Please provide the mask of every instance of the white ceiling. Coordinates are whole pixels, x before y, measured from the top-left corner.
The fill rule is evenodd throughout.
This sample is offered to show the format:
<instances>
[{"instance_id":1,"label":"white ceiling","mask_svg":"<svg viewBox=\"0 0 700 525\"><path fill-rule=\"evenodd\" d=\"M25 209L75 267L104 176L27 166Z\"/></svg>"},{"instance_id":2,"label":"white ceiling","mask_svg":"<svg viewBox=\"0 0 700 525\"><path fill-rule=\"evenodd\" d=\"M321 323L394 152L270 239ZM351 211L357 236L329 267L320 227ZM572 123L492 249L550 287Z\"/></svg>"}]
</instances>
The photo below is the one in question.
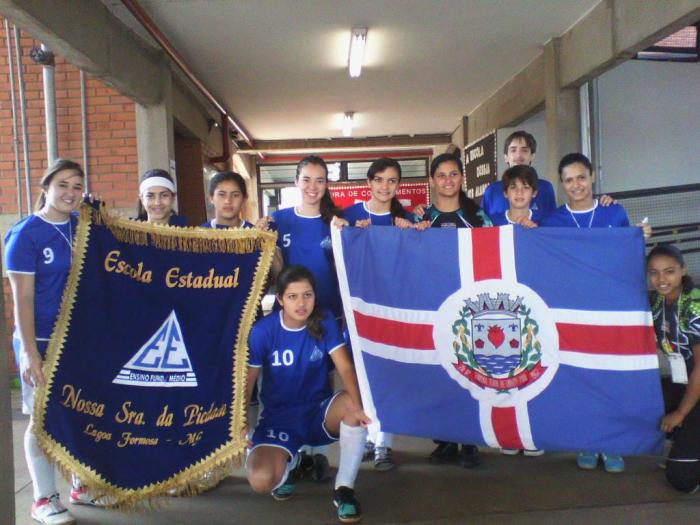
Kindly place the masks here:
<instances>
[{"instance_id":1,"label":"white ceiling","mask_svg":"<svg viewBox=\"0 0 700 525\"><path fill-rule=\"evenodd\" d=\"M211 92L231 111L256 140L339 137L343 112L356 111L354 137L453 132L460 120L536 56L546 40L562 34L600 0L169 0L140 0L141 4ZM351 80L346 69L350 32L353 27L369 27L365 64L361 77ZM106 5L132 28L137 24L118 0L103 0Z\"/></svg>"}]
</instances>

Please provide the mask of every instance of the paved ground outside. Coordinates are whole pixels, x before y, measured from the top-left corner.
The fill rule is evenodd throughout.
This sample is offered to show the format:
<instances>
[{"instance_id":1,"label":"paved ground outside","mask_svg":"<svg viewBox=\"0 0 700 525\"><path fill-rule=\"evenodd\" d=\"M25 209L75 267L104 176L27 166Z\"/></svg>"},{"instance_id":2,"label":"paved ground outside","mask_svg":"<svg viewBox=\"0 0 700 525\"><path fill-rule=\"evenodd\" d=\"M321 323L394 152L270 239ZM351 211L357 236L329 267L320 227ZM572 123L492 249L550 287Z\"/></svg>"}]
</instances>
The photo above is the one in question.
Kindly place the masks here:
<instances>
[{"instance_id":1,"label":"paved ground outside","mask_svg":"<svg viewBox=\"0 0 700 525\"><path fill-rule=\"evenodd\" d=\"M628 458L626 472L614 475L601 471L584 472L576 468L574 455L568 454L547 454L538 458L508 457L488 448L482 451L483 465L470 472L456 465L432 466L426 461L433 444L423 439L399 437L395 444L396 470L376 473L370 463L363 464L356 488L365 513L364 524L404 523L418 525L436 524L451 525L466 523L483 524L598 524L700 524L700 494L686 495L678 493L669 487L654 457ZM293 500L278 503L270 497L253 494L240 469L211 492L188 498L164 498L158 501L158 509L139 513L70 506L80 525L124 525L128 524L169 525L238 525L308 525L337 523L331 500L332 483L321 485L302 479ZM12 392L17 525L34 524L28 513L32 499L31 486L24 458L22 441L28 418L20 413L18 392ZM337 444L331 447L330 464L337 465ZM60 479L62 498L67 503L68 484Z\"/></svg>"}]
</instances>

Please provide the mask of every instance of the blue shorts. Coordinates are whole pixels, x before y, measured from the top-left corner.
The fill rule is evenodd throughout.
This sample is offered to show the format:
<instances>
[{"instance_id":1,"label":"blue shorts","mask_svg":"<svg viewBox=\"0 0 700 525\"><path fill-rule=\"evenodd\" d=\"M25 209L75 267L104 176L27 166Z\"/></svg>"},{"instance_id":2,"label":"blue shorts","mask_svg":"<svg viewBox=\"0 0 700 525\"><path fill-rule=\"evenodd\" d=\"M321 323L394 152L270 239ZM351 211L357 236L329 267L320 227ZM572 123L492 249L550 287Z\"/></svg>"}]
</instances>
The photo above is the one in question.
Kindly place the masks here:
<instances>
[{"instance_id":1,"label":"blue shorts","mask_svg":"<svg viewBox=\"0 0 700 525\"><path fill-rule=\"evenodd\" d=\"M251 440L253 444L251 450L263 445L274 446L285 449L293 459L303 445L313 446L322 446L336 441L339 437L330 434L326 429L324 424L328 409L339 392L318 403L297 408L280 411L270 411L265 407L259 419Z\"/></svg>"}]
</instances>

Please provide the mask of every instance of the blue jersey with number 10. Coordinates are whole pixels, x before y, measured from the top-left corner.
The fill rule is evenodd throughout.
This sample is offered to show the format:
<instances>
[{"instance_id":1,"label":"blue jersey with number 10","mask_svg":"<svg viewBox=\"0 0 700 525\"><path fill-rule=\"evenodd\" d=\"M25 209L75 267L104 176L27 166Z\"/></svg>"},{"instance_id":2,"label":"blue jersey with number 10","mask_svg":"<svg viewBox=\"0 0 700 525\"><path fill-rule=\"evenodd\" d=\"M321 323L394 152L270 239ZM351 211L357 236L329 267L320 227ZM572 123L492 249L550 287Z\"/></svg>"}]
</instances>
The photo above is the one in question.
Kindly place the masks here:
<instances>
[{"instance_id":1,"label":"blue jersey with number 10","mask_svg":"<svg viewBox=\"0 0 700 525\"><path fill-rule=\"evenodd\" d=\"M278 232L278 245L281 249L285 265L302 265L309 269L314 276L316 283L316 300L319 307L331 310L336 317L342 316L342 306L337 278L334 266L330 233L330 225L320 215L311 217L298 214L295 208L288 208L274 212L273 216Z\"/></svg>"},{"instance_id":2,"label":"blue jersey with number 10","mask_svg":"<svg viewBox=\"0 0 700 525\"><path fill-rule=\"evenodd\" d=\"M286 328L282 319L283 311L273 312L254 324L249 339L249 367L262 368L262 382L260 398L266 412L293 409L320 402L330 396L332 391L329 379L329 355L344 344L337 322L329 311L323 310L324 318L322 322L323 336L320 340L313 337L305 326L298 329Z\"/></svg>"}]
</instances>

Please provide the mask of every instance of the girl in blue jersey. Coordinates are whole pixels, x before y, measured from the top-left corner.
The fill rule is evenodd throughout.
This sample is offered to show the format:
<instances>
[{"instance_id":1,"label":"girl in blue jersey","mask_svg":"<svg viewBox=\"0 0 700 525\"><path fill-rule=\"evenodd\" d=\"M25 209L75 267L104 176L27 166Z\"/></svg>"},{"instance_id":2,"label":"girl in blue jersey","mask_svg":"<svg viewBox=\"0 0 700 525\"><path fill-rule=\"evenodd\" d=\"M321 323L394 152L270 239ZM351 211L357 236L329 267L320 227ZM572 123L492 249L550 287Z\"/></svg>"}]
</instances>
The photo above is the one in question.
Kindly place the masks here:
<instances>
[{"instance_id":1,"label":"girl in blue jersey","mask_svg":"<svg viewBox=\"0 0 700 525\"><path fill-rule=\"evenodd\" d=\"M433 203L425 209L422 219L424 226L435 227L445 227L468 228L486 226L492 226L490 219L473 200L468 197L462 189L464 176L462 160L458 156L446 153L438 156L431 162L430 171L430 183L433 190Z\"/></svg>"},{"instance_id":2,"label":"girl in blue jersey","mask_svg":"<svg viewBox=\"0 0 700 525\"><path fill-rule=\"evenodd\" d=\"M542 218L540 226L557 227L574 227L579 229L604 227L629 227L630 223L625 210L622 206L607 196L603 196L600 200L594 198L593 191L594 176L591 162L585 155L578 153L571 153L566 155L561 159L558 170L561 184L567 197L568 202L551 213ZM637 225L642 227L646 238L651 237L651 226L645 223Z\"/></svg>"},{"instance_id":3,"label":"girl in blue jersey","mask_svg":"<svg viewBox=\"0 0 700 525\"><path fill-rule=\"evenodd\" d=\"M6 237L5 262L13 294L15 323L13 345L22 381L22 412L31 416L33 412L35 386L47 384L41 367L49 340L59 312L61 299L73 258L73 243L77 222L76 210L81 202L84 176L80 164L59 158L46 172L40 182L41 192L35 212L13 226ZM35 521L48 524L75 524L75 519L61 503L55 482L54 468L38 445L34 431L34 422L32 416L24 437L25 456L32 481L34 499L30 515ZM75 478L71 498L71 503L92 503L85 490Z\"/></svg>"},{"instance_id":4,"label":"girl in blue jersey","mask_svg":"<svg viewBox=\"0 0 700 525\"><path fill-rule=\"evenodd\" d=\"M173 209L176 196L175 182L167 171L159 169L150 169L143 174L139 187L138 220L159 224L175 226L187 226L185 217L176 214Z\"/></svg>"},{"instance_id":5,"label":"girl in blue jersey","mask_svg":"<svg viewBox=\"0 0 700 525\"><path fill-rule=\"evenodd\" d=\"M402 173L399 162L390 158L380 158L371 163L367 173L368 184L371 192L370 201L357 203L343 210L343 217L349 225L363 228L376 225L390 226L394 225L401 228L410 228L415 226L416 220L415 216L404 209L396 196L400 183ZM365 455L374 458L374 468L380 471L386 471L395 467L392 451L393 441L393 434L379 431L373 438L374 442L368 440Z\"/></svg>"},{"instance_id":6,"label":"girl in blue jersey","mask_svg":"<svg viewBox=\"0 0 700 525\"><path fill-rule=\"evenodd\" d=\"M679 491L690 493L698 491L700 484L700 289L695 287L680 250L673 245L661 245L654 248L647 257L647 271L653 290L650 300L659 352L659 360L666 413L661 422L661 430L670 434L673 442L666 464L666 476L671 485Z\"/></svg>"},{"instance_id":7,"label":"girl in blue jersey","mask_svg":"<svg viewBox=\"0 0 700 525\"><path fill-rule=\"evenodd\" d=\"M543 218L540 225L544 227L573 227L578 229L624 227L631 226L624 207L614 202L608 206L603 206L593 197L593 170L590 161L585 155L578 153L571 153L566 155L561 159L558 169L560 180L569 202ZM579 468L586 470L596 469L601 458L605 470L610 473L619 473L624 471L625 466L624 459L619 455L601 453L579 452L577 459L577 464ZM651 227L644 223L643 227L645 236L651 236Z\"/></svg>"},{"instance_id":8,"label":"girl in blue jersey","mask_svg":"<svg viewBox=\"0 0 700 525\"><path fill-rule=\"evenodd\" d=\"M316 283L316 300L321 308L330 310L337 319L342 318L343 312L337 277L334 265L330 235L330 224L334 217L342 216L342 210L333 202L328 189L328 169L324 160L317 156L307 156L300 161L296 168L295 183L300 192L301 202L298 206L277 211L269 218L263 218L255 225L263 230L272 225L278 232L278 249L272 264L272 277L276 277L285 265L303 265L312 272ZM316 481L322 482L328 479L328 461L323 448L310 451L314 461L313 476Z\"/></svg>"},{"instance_id":9,"label":"girl in blue jersey","mask_svg":"<svg viewBox=\"0 0 700 525\"><path fill-rule=\"evenodd\" d=\"M248 195L245 181L240 174L230 171L216 173L210 180L208 187L209 199L214 208L214 218L210 221L205 222L201 227L208 228L251 228L255 225L241 218L241 213L247 201Z\"/></svg>"},{"instance_id":10,"label":"girl in blue jersey","mask_svg":"<svg viewBox=\"0 0 700 525\"><path fill-rule=\"evenodd\" d=\"M401 166L396 160L389 158L380 158L371 163L367 173L368 184L371 192L370 201L357 203L343 210L343 217L351 226L362 227L373 225L394 225L401 228L413 227L415 220L415 216L404 209L396 196L401 180Z\"/></svg>"},{"instance_id":11,"label":"girl in blue jersey","mask_svg":"<svg viewBox=\"0 0 700 525\"><path fill-rule=\"evenodd\" d=\"M512 224L518 224L528 228L536 227L541 220L541 213L539 209L531 209L530 205L538 192L538 176L536 170L528 165L515 165L504 172L501 180L505 198L508 202L509 208L503 212L497 212L490 215L494 226L502 226Z\"/></svg>"},{"instance_id":12,"label":"girl in blue jersey","mask_svg":"<svg viewBox=\"0 0 700 525\"><path fill-rule=\"evenodd\" d=\"M251 396L253 389L262 371L261 398L263 409L252 437L246 466L249 483L256 492L270 493L278 500L288 499L295 492L294 480L290 473L297 463L299 449L302 445L319 446L340 439L340 457L333 500L338 509L338 517L342 523L353 523L361 520L362 514L353 489L363 453L366 434L365 426L371 422L363 411L353 364L348 355L337 323L332 313L321 308L316 301L314 277L309 270L301 266L289 266L280 273L277 283L277 300L281 308L255 323L249 338L249 363L247 385L247 401ZM343 383L344 391L333 394L328 374L329 360L333 363Z\"/></svg>"},{"instance_id":13,"label":"girl in blue jersey","mask_svg":"<svg viewBox=\"0 0 700 525\"><path fill-rule=\"evenodd\" d=\"M425 209L421 226L428 227L471 228L493 225L489 218L472 199L468 198L462 189L464 175L462 162L459 156L446 153L433 158L430 168L430 182L433 189L433 204ZM434 464L441 464L459 458L459 464L465 468L474 468L480 464L480 459L478 447L472 444L462 444L461 451L456 443L435 440L437 446L430 455L429 461Z\"/></svg>"},{"instance_id":14,"label":"girl in blue jersey","mask_svg":"<svg viewBox=\"0 0 700 525\"><path fill-rule=\"evenodd\" d=\"M301 202L298 206L277 211L270 217L259 221L259 227L266 228L272 220L278 233L278 256L273 263L273 277L281 271L283 265L303 265L311 271L315 279L317 291L316 300L321 308L330 309L336 318L342 317L342 305L334 266L330 236L330 224L334 216L342 216L342 210L335 205L328 190L328 170L324 160L316 156L307 156L298 163L296 171L296 183L301 195Z\"/></svg>"}]
</instances>

